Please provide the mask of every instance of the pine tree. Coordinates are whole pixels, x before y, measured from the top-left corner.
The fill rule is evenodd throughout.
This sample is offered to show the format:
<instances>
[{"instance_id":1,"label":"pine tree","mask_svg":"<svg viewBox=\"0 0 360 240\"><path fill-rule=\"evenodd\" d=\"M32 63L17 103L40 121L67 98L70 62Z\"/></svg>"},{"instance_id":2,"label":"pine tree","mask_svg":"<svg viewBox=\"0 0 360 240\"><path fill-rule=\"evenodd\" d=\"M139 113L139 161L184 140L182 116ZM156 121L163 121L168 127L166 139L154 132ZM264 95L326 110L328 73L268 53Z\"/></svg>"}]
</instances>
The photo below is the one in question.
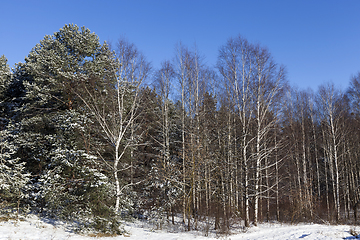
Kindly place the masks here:
<instances>
[{"instance_id":1,"label":"pine tree","mask_svg":"<svg viewBox=\"0 0 360 240\"><path fill-rule=\"evenodd\" d=\"M111 209L113 202L111 195L113 191L109 178L103 170L103 166L95 155L97 151L91 151L90 145L94 143L88 135L95 132L86 126L93 126L92 120L74 91L83 79L88 79L98 74L102 66L97 65L102 60L97 58L102 50L102 47L96 34L85 28L79 28L75 25L66 25L52 36L47 36L37 44L29 54L24 65L19 68L18 81L23 83L25 92L22 105L18 108L17 113L19 117L19 134L15 141L19 147L16 155L27 162L26 169L32 173L31 186L31 193L29 200L32 207L43 214L68 220L78 220L84 224L86 219L92 219L90 225L103 231L118 231L117 224Z\"/></svg>"}]
</instances>

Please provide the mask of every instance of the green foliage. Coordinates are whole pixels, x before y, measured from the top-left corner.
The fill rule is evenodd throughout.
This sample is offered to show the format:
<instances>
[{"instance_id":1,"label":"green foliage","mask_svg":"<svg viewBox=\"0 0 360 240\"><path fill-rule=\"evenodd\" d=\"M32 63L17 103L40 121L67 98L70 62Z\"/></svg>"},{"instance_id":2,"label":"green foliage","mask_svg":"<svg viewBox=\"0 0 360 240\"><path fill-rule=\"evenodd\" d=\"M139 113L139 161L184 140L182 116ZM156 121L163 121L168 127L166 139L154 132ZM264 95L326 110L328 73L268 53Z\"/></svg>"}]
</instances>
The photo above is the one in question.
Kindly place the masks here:
<instances>
[{"instance_id":1,"label":"green foliage","mask_svg":"<svg viewBox=\"0 0 360 240\"><path fill-rule=\"evenodd\" d=\"M180 46L177 65L166 61L162 69L153 76L156 81L154 89L143 88L141 84L150 72L150 66L134 45L122 40L117 43L118 49L114 52L106 43L100 44L98 36L85 28L69 24L52 35L46 36L31 51L23 63L17 64L11 73L5 56L0 56L0 207L12 210L26 204L45 216L79 223L79 229L91 229L109 235L121 233L119 219L144 213L162 224L180 212L187 221L189 231L206 218L207 224L204 232L209 232L210 224L214 219L215 227L227 235L232 219L245 217L245 225L249 225L250 217L271 219L271 205L277 208L277 221L280 214L298 216L322 214L326 204L328 219L335 199L350 215L350 194L359 184L359 151L360 75L354 76L346 96L335 94L334 89L322 88L316 101L303 102L292 98L282 102L286 87L282 67L278 68L265 48L251 44L242 38L230 40L220 51L218 67L224 81L219 81L214 72L204 66L198 54ZM179 87L181 100L175 104L170 100L176 93L171 91L172 86ZM222 92L209 91L216 84L221 84ZM337 99L332 103L325 104L327 99ZM330 104L335 106L330 118Z\"/></svg>"},{"instance_id":2,"label":"green foliage","mask_svg":"<svg viewBox=\"0 0 360 240\"><path fill-rule=\"evenodd\" d=\"M97 35L84 28L79 29L76 25L66 25L52 36L46 36L40 43L35 46L26 59L26 64L27 70L34 78L31 82L26 82L27 92L27 98L34 100L37 106L61 109L66 108L72 108L75 99L72 93L73 89L82 78L86 78L89 74L87 67L95 59L95 55L99 52L101 47Z\"/></svg>"},{"instance_id":3,"label":"green foliage","mask_svg":"<svg viewBox=\"0 0 360 240\"><path fill-rule=\"evenodd\" d=\"M7 63L7 59L3 54L0 58L0 101L2 100L3 96L4 95L8 84L11 77L11 74L9 66Z\"/></svg>"},{"instance_id":4,"label":"green foliage","mask_svg":"<svg viewBox=\"0 0 360 240\"><path fill-rule=\"evenodd\" d=\"M16 150L16 147L12 140L13 136L13 132L8 129L0 130L0 197L1 201L0 203L0 207L5 208L11 208L19 210L19 206L20 202L25 196L24 191L23 191L26 184L29 180L29 174L25 173L25 163L18 161L21 159L13 157ZM13 127L9 123L8 128Z\"/></svg>"},{"instance_id":5,"label":"green foliage","mask_svg":"<svg viewBox=\"0 0 360 240\"><path fill-rule=\"evenodd\" d=\"M8 121L9 107L12 103L6 100L8 100L7 92L11 83L12 79L12 74L11 74L9 66L8 66L6 57L3 54L0 58L0 130L4 129Z\"/></svg>"},{"instance_id":6,"label":"green foliage","mask_svg":"<svg viewBox=\"0 0 360 240\"><path fill-rule=\"evenodd\" d=\"M108 66L108 60L111 55L106 44L101 45L96 34L85 28L80 28L75 25L65 25L62 29L50 36L46 36L30 52L24 64L17 64L12 82L7 89L8 95L18 100L14 115L19 123L18 132L13 141L17 147L13 154L31 174L30 182L27 188L28 196L26 200L33 210L49 217L59 218L68 221L77 221L81 226L93 228L99 231L117 233L119 224L112 208L114 204L114 190L107 173L104 169L104 163L96 157L97 152L106 152L102 147L102 143L97 141L97 136L102 133L93 129L94 123L86 109L78 97L80 92L86 89L79 87L85 84L99 84L100 89L106 89L98 80L106 75ZM21 91L16 93L15 88L20 86ZM93 143L98 148L94 151L92 147ZM109 84L108 88L114 88L114 84Z\"/></svg>"}]
</instances>

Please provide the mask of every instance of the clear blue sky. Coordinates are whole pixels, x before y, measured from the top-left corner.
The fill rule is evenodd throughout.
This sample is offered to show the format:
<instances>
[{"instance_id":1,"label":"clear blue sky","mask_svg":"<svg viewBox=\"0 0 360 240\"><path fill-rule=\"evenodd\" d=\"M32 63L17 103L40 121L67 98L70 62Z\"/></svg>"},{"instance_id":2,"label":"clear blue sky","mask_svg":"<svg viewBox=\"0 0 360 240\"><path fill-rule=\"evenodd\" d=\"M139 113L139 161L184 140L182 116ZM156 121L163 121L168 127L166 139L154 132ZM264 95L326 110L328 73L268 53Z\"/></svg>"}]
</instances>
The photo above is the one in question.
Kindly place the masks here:
<instances>
[{"instance_id":1,"label":"clear blue sky","mask_svg":"<svg viewBox=\"0 0 360 240\"><path fill-rule=\"evenodd\" d=\"M180 41L191 49L195 44L209 66L215 65L219 47L225 44L228 38L240 34L252 42L259 43L269 49L276 62L286 66L290 84L301 89L311 88L315 91L320 84L332 81L338 87L345 89L348 85L350 77L360 71L360 0L246 0L160 0L97 0L63 0L59 1L45 0L13 0L0 2L0 55L4 54L8 58L10 66L23 61L33 47L46 35L52 34L69 22L86 27L97 34L102 42L106 40L116 41L120 36L124 36L139 48L156 69L161 61L173 58L175 45Z\"/></svg>"}]
</instances>

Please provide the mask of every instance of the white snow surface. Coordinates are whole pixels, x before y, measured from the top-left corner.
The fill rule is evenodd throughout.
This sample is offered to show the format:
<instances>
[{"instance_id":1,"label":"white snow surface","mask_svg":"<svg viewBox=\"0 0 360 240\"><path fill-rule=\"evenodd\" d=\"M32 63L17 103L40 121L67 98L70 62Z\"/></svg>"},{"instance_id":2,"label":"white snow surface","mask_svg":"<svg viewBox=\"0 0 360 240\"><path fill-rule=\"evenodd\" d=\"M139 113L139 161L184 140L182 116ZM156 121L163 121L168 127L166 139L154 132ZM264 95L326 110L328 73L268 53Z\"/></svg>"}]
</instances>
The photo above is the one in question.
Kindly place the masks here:
<instances>
[{"instance_id":1,"label":"white snow surface","mask_svg":"<svg viewBox=\"0 0 360 240\"><path fill-rule=\"evenodd\" d=\"M360 226L340 225L301 224L293 225L274 223L267 223L261 224L257 227L251 227L243 232L240 231L227 236L210 233L207 238L201 231L193 231L187 232L179 231L155 230L148 225L141 222L126 223L124 227L128 231L129 235L112 237L106 237L100 238L77 234L69 230L66 224L59 222L51 222L41 219L35 216L31 215L20 221L16 220L12 220L0 222L0 240L10 240L20 239L25 240L29 239L44 240L70 240L101 239L106 240L119 239L150 240L190 240L194 239L198 240L229 239L227 240L250 239L302 239L306 240L323 239L357 239L350 234L350 228L360 233Z\"/></svg>"}]
</instances>

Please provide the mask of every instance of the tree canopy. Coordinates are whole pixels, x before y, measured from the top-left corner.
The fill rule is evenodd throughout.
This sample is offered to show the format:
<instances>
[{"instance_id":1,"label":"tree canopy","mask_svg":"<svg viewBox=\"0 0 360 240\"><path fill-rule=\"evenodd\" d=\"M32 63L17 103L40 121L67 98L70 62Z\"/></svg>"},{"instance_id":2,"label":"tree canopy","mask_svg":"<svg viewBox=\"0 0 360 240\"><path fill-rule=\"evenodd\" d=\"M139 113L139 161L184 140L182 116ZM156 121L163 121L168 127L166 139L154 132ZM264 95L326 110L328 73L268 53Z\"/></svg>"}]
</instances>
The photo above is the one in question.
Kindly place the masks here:
<instances>
[{"instance_id":1,"label":"tree canopy","mask_svg":"<svg viewBox=\"0 0 360 240\"><path fill-rule=\"evenodd\" d=\"M120 221L129 217L146 218L161 226L165 223L175 224L178 215L188 230L196 229L206 231L213 227L217 232L227 233L235 221L244 220L244 227L264 221L298 222L303 221L357 222L357 208L360 197L359 145L360 141L359 74L351 78L348 91L342 92L331 84L320 86L317 92L297 90L288 85L285 67L277 64L267 48L250 42L241 36L230 38L219 50L217 66L213 68L207 66L198 51L179 44L173 61L164 61L160 69L152 70L151 65L134 44L122 38L114 45L100 42L98 36L87 28L69 24L53 34L44 37L30 52L23 62L10 69L5 56L0 57L0 181L1 210L9 214L30 211L49 217L76 222L81 229L89 229L110 233L121 233Z\"/></svg>"}]
</instances>

